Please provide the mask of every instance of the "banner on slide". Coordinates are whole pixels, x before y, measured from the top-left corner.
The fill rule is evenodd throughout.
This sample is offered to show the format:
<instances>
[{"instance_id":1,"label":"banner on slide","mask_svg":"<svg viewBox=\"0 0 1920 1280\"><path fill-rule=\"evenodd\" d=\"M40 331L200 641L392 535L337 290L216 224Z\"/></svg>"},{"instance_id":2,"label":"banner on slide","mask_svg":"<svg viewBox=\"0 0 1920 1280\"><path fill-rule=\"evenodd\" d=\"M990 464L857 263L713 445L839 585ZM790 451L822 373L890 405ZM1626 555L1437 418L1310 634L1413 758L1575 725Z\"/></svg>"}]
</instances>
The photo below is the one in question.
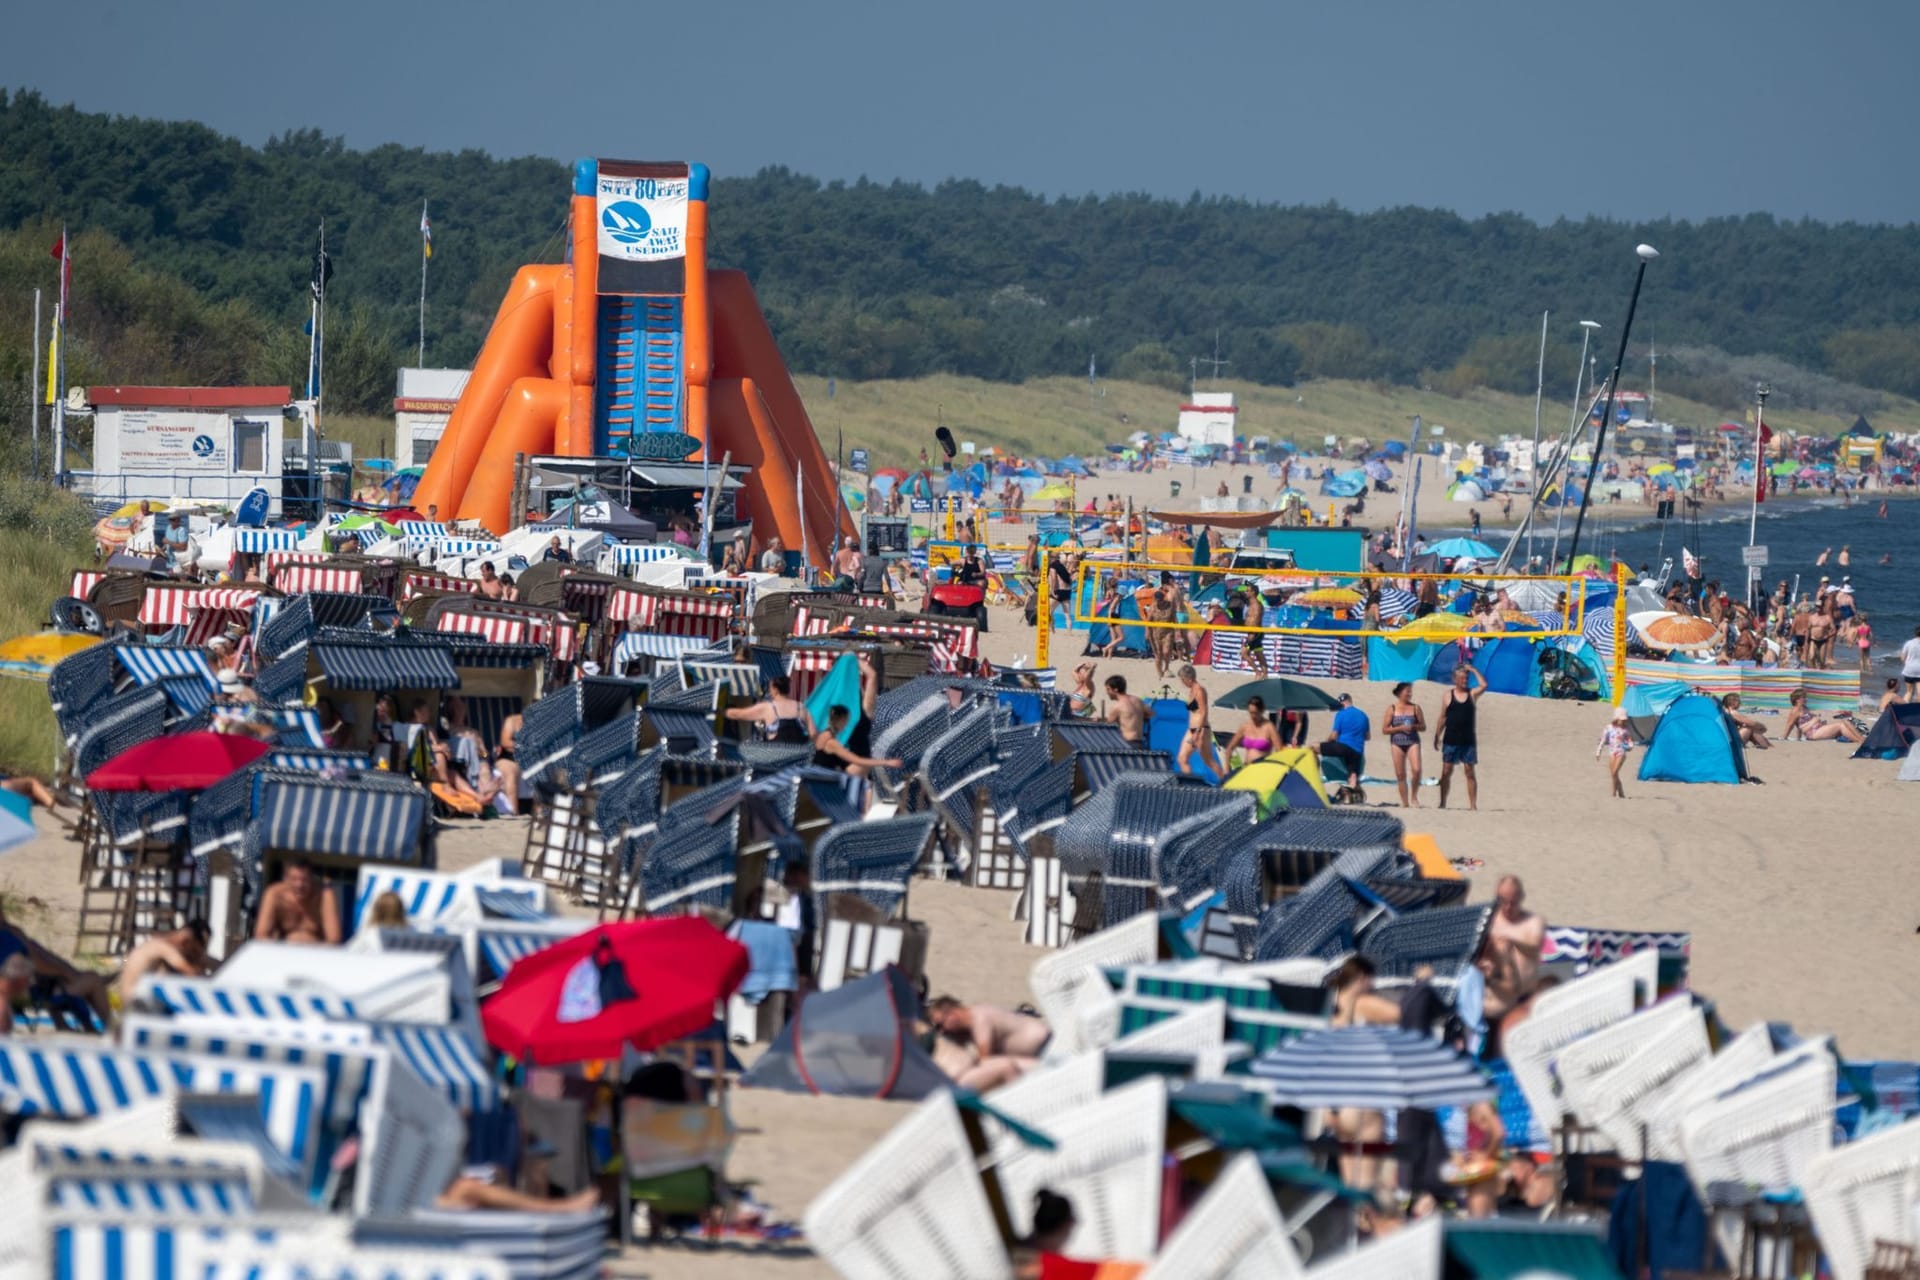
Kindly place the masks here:
<instances>
[{"instance_id":1,"label":"banner on slide","mask_svg":"<svg viewBox=\"0 0 1920 1280\"><path fill-rule=\"evenodd\" d=\"M684 163L652 164L602 160L598 167L597 195L599 276L598 291L603 294L681 294L685 285L685 246L689 193L688 166Z\"/></svg>"}]
</instances>

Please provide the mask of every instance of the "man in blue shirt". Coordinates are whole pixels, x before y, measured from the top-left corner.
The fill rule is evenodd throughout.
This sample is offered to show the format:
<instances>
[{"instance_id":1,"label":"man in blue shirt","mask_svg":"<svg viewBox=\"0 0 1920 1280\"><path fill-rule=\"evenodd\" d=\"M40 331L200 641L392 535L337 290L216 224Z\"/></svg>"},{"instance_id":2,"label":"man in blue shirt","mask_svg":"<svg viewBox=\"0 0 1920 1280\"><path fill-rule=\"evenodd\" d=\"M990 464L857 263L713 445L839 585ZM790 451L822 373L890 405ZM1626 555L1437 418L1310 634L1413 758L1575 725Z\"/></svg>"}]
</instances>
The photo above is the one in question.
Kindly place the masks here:
<instances>
[{"instance_id":1,"label":"man in blue shirt","mask_svg":"<svg viewBox=\"0 0 1920 1280\"><path fill-rule=\"evenodd\" d=\"M1337 697L1342 708L1333 716L1329 736L1318 747L1321 756L1338 760L1348 769L1353 785L1357 787L1364 770L1364 757L1365 745L1371 735L1371 724L1368 715L1353 705L1351 695L1344 692Z\"/></svg>"}]
</instances>

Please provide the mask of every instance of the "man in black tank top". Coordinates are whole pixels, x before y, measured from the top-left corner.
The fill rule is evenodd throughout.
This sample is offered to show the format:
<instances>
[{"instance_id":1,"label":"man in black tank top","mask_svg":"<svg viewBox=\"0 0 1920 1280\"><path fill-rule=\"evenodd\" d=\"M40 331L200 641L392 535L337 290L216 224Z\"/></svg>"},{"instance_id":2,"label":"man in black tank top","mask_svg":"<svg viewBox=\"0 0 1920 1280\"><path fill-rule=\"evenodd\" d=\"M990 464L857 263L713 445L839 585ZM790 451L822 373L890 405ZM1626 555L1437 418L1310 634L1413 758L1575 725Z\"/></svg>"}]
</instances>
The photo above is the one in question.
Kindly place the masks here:
<instances>
[{"instance_id":1,"label":"man in black tank top","mask_svg":"<svg viewBox=\"0 0 1920 1280\"><path fill-rule=\"evenodd\" d=\"M1477 701L1487 687L1484 677L1471 665L1463 662L1454 669L1452 685L1445 697L1435 731L1434 744L1442 753L1442 768L1439 777L1439 807L1446 808L1452 771L1457 763L1464 770L1469 810L1477 810Z\"/></svg>"}]
</instances>

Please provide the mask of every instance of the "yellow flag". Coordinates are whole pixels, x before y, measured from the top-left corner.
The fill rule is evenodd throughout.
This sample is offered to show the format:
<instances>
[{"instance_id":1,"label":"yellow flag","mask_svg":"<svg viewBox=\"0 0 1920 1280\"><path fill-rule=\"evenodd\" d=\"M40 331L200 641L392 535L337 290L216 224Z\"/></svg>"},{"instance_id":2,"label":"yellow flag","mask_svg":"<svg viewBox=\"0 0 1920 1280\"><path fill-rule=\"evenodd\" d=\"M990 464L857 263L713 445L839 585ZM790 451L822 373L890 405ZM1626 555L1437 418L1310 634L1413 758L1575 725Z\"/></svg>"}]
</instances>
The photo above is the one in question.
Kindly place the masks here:
<instances>
[{"instance_id":1,"label":"yellow flag","mask_svg":"<svg viewBox=\"0 0 1920 1280\"><path fill-rule=\"evenodd\" d=\"M57 398L58 366L58 356L60 333L60 321L57 311L54 318L53 331L49 343L47 369L46 405L53 405Z\"/></svg>"}]
</instances>

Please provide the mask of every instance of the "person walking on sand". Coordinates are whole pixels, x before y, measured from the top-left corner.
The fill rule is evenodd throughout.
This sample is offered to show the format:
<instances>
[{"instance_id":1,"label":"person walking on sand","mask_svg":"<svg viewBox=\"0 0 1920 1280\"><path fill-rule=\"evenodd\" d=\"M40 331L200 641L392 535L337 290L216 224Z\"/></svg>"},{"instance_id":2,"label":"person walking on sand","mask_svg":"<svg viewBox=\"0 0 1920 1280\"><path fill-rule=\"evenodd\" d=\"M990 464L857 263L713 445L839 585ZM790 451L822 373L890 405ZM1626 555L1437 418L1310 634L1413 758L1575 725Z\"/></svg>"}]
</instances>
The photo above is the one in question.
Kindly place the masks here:
<instances>
[{"instance_id":1,"label":"person walking on sand","mask_svg":"<svg viewBox=\"0 0 1920 1280\"><path fill-rule=\"evenodd\" d=\"M1453 768L1458 764L1464 772L1470 812L1477 809L1477 701L1487 688L1485 678L1472 665L1463 663L1454 669L1452 687L1447 691L1434 737L1434 746L1442 752L1442 768L1439 778L1439 807L1444 809L1447 805Z\"/></svg>"},{"instance_id":2,"label":"person walking on sand","mask_svg":"<svg viewBox=\"0 0 1920 1280\"><path fill-rule=\"evenodd\" d=\"M1124 676L1114 675L1107 678L1104 686L1110 702L1104 712L1103 719L1119 728L1123 741L1130 747L1143 750L1147 748L1147 724L1149 715L1144 703L1138 697L1128 693Z\"/></svg>"},{"instance_id":3,"label":"person walking on sand","mask_svg":"<svg viewBox=\"0 0 1920 1280\"><path fill-rule=\"evenodd\" d=\"M1401 807L1419 807L1418 791L1421 784L1421 738L1426 729L1423 710L1411 700L1413 687L1409 682L1399 682L1392 689L1393 701L1384 718L1392 754L1393 766Z\"/></svg>"},{"instance_id":4,"label":"person walking on sand","mask_svg":"<svg viewBox=\"0 0 1920 1280\"><path fill-rule=\"evenodd\" d=\"M1603 730L1595 755L1596 760L1601 758L1602 752L1606 754L1613 798L1625 798L1621 777L1622 766L1632 747L1632 736L1627 726L1628 715L1624 707L1616 707L1608 724Z\"/></svg>"},{"instance_id":5,"label":"person walking on sand","mask_svg":"<svg viewBox=\"0 0 1920 1280\"><path fill-rule=\"evenodd\" d=\"M1223 776L1225 772L1215 754L1215 743L1210 722L1211 701L1208 693L1198 680L1195 668L1189 663L1178 668L1177 679L1189 695L1186 705L1188 716L1187 730L1178 754L1177 769L1180 774L1192 776L1192 760L1197 755L1202 765L1213 771L1216 777Z\"/></svg>"}]
</instances>

